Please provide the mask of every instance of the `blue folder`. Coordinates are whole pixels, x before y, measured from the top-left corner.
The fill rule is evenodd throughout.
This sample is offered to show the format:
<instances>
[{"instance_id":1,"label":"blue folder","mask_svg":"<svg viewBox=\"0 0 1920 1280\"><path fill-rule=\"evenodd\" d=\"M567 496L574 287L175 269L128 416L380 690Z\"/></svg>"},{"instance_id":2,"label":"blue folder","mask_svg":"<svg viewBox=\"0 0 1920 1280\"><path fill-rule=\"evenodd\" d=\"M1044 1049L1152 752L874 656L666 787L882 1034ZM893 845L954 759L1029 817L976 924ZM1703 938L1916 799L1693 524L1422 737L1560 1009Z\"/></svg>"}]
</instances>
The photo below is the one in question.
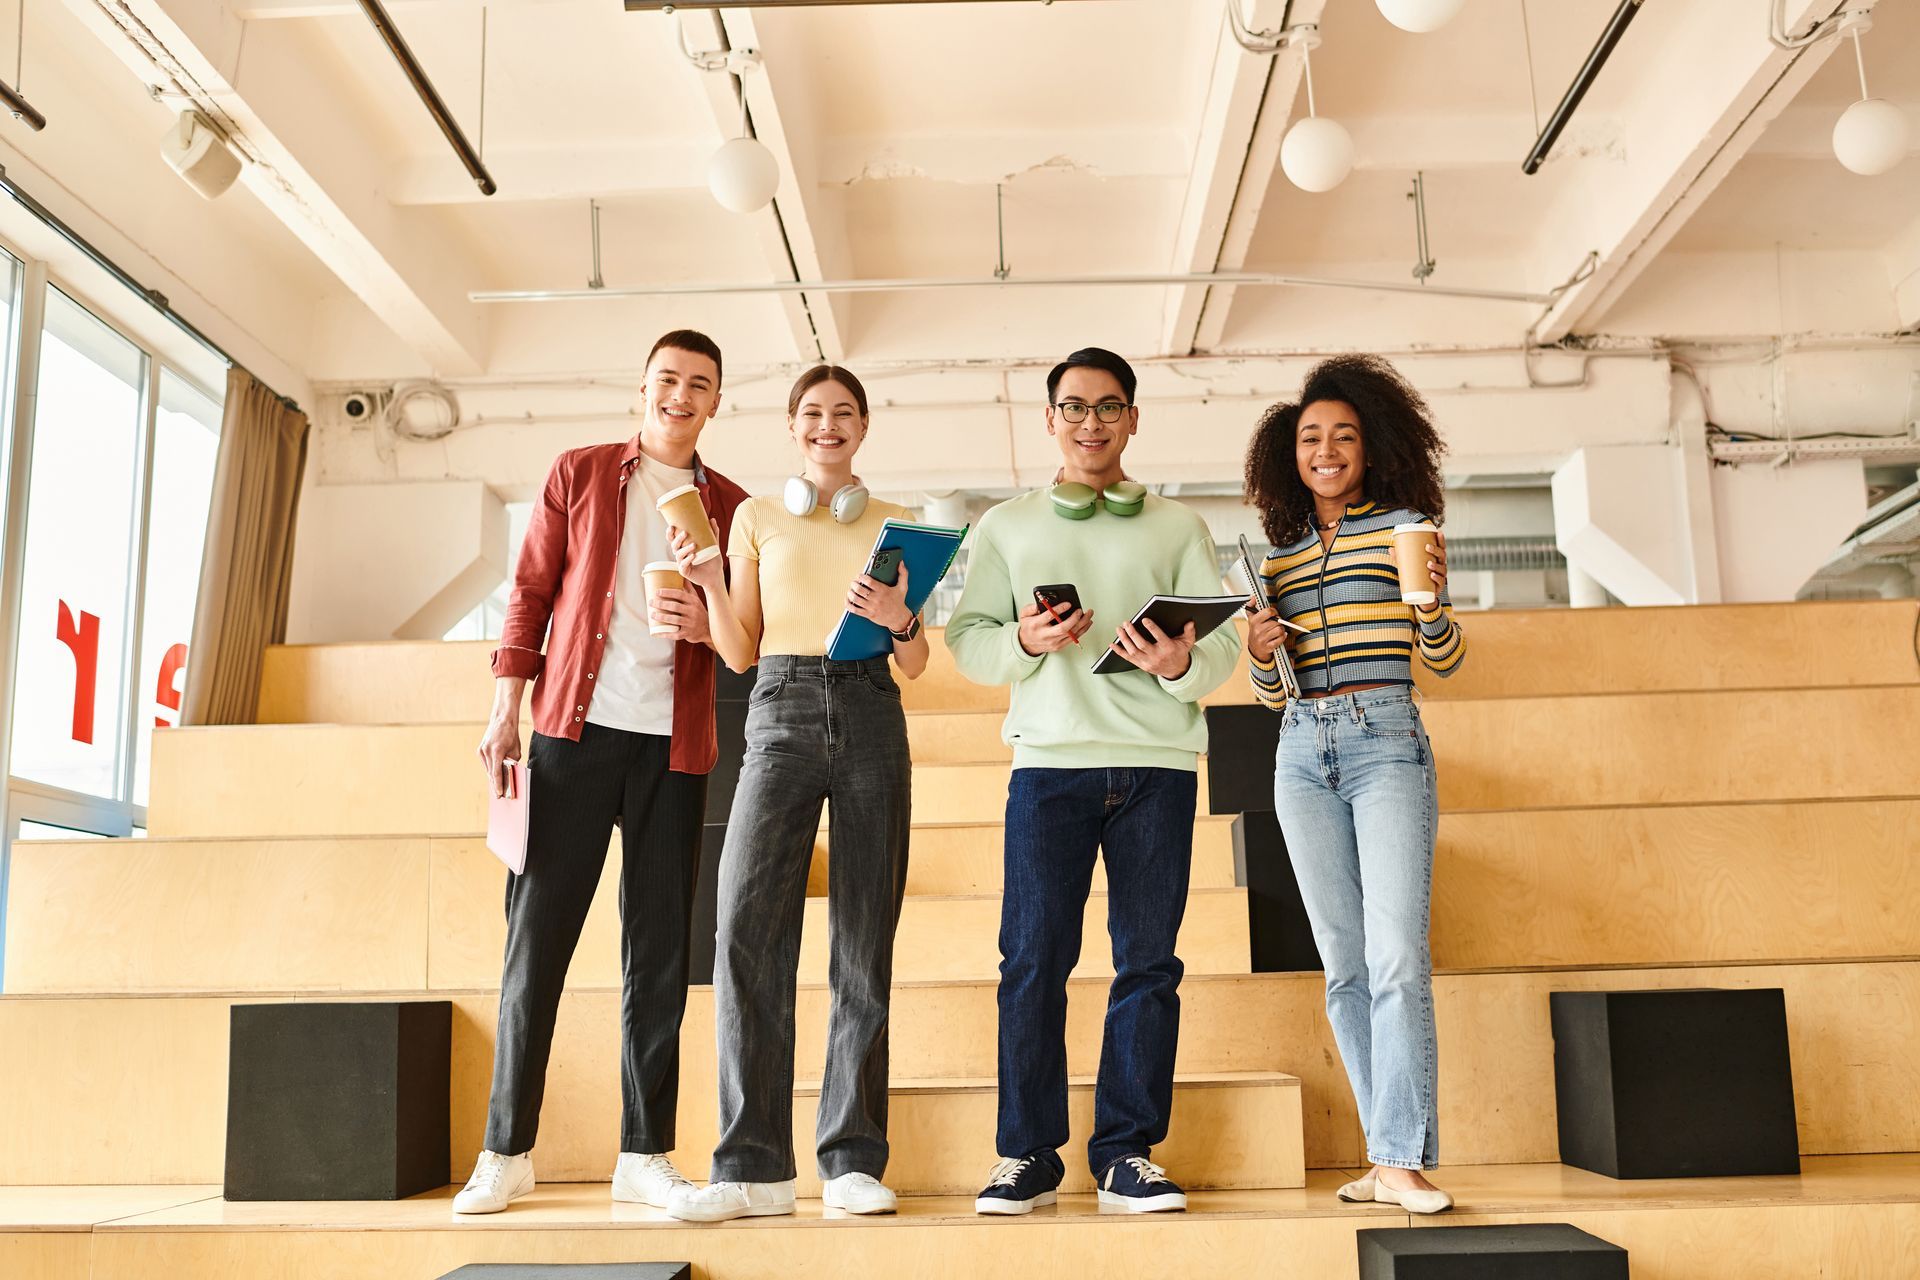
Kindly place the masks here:
<instances>
[{"instance_id":1,"label":"blue folder","mask_svg":"<svg viewBox=\"0 0 1920 1280\"><path fill-rule=\"evenodd\" d=\"M970 526L952 529L890 519L884 522L868 559L883 549L900 548L908 576L907 605L917 615L952 565ZM837 661L856 661L886 656L892 652L893 640L887 629L867 618L847 612L827 640L827 658Z\"/></svg>"}]
</instances>

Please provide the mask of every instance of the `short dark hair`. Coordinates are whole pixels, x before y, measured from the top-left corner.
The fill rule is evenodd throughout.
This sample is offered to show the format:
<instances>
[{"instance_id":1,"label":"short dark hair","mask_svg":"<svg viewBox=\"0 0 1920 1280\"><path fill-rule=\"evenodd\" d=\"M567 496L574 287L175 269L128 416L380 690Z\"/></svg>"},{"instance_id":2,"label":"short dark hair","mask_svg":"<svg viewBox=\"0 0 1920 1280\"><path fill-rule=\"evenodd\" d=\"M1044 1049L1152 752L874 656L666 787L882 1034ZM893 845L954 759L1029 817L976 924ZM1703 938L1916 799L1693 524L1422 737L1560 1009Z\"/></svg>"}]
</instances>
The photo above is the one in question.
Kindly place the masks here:
<instances>
[{"instance_id":1,"label":"short dark hair","mask_svg":"<svg viewBox=\"0 0 1920 1280\"><path fill-rule=\"evenodd\" d=\"M808 391L825 382L835 382L845 387L855 400L860 415L864 420L869 414L867 394L859 379L843 367L831 364L820 364L811 367L800 375L790 389L787 412L789 420L796 417L802 399Z\"/></svg>"},{"instance_id":2,"label":"short dark hair","mask_svg":"<svg viewBox=\"0 0 1920 1280\"><path fill-rule=\"evenodd\" d=\"M716 390L719 386L722 370L722 357L720 349L713 339L700 332L688 329L680 329L666 333L654 343L647 356L646 365L650 365L654 356L663 349L675 349L703 355L711 359L716 367Z\"/></svg>"},{"instance_id":3,"label":"short dark hair","mask_svg":"<svg viewBox=\"0 0 1920 1280\"><path fill-rule=\"evenodd\" d=\"M1126 360L1112 351L1095 347L1090 347L1075 351L1050 371L1047 381L1048 403L1054 403L1059 383L1069 369L1079 367L1099 369L1112 375L1120 383L1126 400L1132 404L1137 386L1137 376Z\"/></svg>"}]
</instances>

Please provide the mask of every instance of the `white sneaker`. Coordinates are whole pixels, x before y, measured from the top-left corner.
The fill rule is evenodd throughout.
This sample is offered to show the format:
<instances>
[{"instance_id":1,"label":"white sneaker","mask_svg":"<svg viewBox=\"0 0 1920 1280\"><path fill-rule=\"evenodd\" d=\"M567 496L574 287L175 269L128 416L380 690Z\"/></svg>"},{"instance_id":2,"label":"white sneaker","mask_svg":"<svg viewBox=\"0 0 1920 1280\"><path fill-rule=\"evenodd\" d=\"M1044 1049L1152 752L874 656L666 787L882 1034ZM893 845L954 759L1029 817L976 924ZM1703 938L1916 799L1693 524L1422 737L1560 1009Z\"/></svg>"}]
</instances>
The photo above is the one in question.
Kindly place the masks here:
<instances>
[{"instance_id":1,"label":"white sneaker","mask_svg":"<svg viewBox=\"0 0 1920 1280\"><path fill-rule=\"evenodd\" d=\"M891 1214L897 1210L897 1198L895 1193L871 1176L860 1172L852 1172L824 1181L822 1199L825 1207L841 1209L852 1214Z\"/></svg>"},{"instance_id":2,"label":"white sneaker","mask_svg":"<svg viewBox=\"0 0 1920 1280\"><path fill-rule=\"evenodd\" d=\"M452 1210L458 1214L487 1214L502 1211L513 1201L523 1197L535 1188L535 1175L530 1153L507 1156L489 1151L481 1151L469 1181L453 1201Z\"/></svg>"},{"instance_id":3,"label":"white sneaker","mask_svg":"<svg viewBox=\"0 0 1920 1280\"><path fill-rule=\"evenodd\" d=\"M716 1222L750 1216L772 1216L792 1214L795 1207L794 1180L760 1183L714 1182L705 1187L684 1186L676 1188L669 1198L667 1212L677 1219L695 1222Z\"/></svg>"},{"instance_id":4,"label":"white sneaker","mask_svg":"<svg viewBox=\"0 0 1920 1280\"><path fill-rule=\"evenodd\" d=\"M619 1155L612 1183L612 1199L616 1201L643 1204L665 1209L675 1188L691 1188L692 1184L681 1174L666 1155L623 1152Z\"/></svg>"}]
</instances>

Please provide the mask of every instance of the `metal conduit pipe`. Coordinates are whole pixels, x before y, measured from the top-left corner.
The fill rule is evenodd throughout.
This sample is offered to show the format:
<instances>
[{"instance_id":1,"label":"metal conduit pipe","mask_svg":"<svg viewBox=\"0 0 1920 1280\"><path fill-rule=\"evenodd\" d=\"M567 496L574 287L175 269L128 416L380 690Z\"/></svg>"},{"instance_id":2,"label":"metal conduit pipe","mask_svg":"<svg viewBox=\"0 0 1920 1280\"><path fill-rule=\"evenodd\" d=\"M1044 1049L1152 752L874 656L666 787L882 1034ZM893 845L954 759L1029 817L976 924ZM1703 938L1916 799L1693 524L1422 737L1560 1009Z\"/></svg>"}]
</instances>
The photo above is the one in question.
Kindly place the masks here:
<instances>
[{"instance_id":1,"label":"metal conduit pipe","mask_svg":"<svg viewBox=\"0 0 1920 1280\"><path fill-rule=\"evenodd\" d=\"M1531 176L1538 170L1576 109L1645 0L1622 0L1592 50L1550 118L1523 164L1523 172Z\"/></svg>"},{"instance_id":2,"label":"metal conduit pipe","mask_svg":"<svg viewBox=\"0 0 1920 1280\"><path fill-rule=\"evenodd\" d=\"M483 195L496 194L497 186L477 152L453 117L408 45L379 0L359 0L361 7L399 64L404 74Z\"/></svg>"},{"instance_id":3,"label":"metal conduit pipe","mask_svg":"<svg viewBox=\"0 0 1920 1280\"><path fill-rule=\"evenodd\" d=\"M632 297L802 293L856 293L1023 287L1077 287L1160 286L1197 284L1342 289L1538 305L1552 303L1558 294L1465 288L1400 282L1317 277L1265 272L1169 273L1053 275L1017 277L922 277L729 283L656 284L636 286L542 290L473 291L467 296L475 303L547 302Z\"/></svg>"}]
</instances>

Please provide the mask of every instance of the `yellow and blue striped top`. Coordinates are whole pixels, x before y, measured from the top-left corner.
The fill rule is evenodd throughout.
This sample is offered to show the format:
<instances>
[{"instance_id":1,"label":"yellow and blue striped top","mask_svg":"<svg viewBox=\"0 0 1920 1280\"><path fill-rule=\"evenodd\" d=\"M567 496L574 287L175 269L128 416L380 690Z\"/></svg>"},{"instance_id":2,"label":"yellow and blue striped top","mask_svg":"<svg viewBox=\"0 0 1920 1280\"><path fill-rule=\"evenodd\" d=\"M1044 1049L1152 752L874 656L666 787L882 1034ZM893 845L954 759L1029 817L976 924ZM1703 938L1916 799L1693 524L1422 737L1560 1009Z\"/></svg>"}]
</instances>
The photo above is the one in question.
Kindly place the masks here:
<instances>
[{"instance_id":1,"label":"yellow and blue striped top","mask_svg":"<svg viewBox=\"0 0 1920 1280\"><path fill-rule=\"evenodd\" d=\"M1333 692L1364 684L1412 684L1412 656L1416 648L1426 666L1442 677L1452 675L1464 657L1464 636L1452 616L1450 599L1444 590L1434 606L1410 606L1402 602L1399 580L1392 556L1392 527L1424 519L1416 513L1365 502L1349 506L1330 545L1324 545L1314 529L1289 547L1272 550L1259 567L1263 585L1284 619L1310 629L1293 637L1292 663L1303 693ZM1285 693L1275 666L1250 659L1250 673L1259 701L1277 710L1285 704Z\"/></svg>"}]
</instances>

